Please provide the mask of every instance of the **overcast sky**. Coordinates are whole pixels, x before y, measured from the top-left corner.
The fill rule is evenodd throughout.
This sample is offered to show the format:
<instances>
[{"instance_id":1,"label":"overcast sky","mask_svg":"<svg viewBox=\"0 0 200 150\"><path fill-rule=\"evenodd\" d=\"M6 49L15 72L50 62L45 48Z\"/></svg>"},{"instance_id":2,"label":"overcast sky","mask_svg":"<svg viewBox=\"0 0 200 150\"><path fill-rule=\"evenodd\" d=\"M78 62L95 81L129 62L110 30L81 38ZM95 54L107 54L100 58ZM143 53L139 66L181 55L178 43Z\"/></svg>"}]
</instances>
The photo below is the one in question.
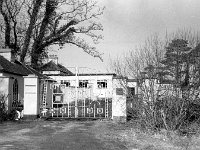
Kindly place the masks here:
<instances>
[{"instance_id":1,"label":"overcast sky","mask_svg":"<svg viewBox=\"0 0 200 150\"><path fill-rule=\"evenodd\" d=\"M59 62L68 67L76 67L74 66L93 68L90 70L83 69L85 73L86 72L99 71L103 73L107 72L107 68L109 68L109 57L114 58L118 56L116 55L121 55L125 52L132 50L138 45L142 44L146 38L152 34L156 33L163 34L167 31L172 32L182 28L191 29L199 31L200 27L200 0L98 0L100 5L104 5L106 9L101 21L104 27L103 35L105 39L98 44L97 49L104 54L103 56L104 62L101 62L98 58L94 58L85 53L80 49L73 46L67 46L58 53L59 58Z\"/></svg>"}]
</instances>

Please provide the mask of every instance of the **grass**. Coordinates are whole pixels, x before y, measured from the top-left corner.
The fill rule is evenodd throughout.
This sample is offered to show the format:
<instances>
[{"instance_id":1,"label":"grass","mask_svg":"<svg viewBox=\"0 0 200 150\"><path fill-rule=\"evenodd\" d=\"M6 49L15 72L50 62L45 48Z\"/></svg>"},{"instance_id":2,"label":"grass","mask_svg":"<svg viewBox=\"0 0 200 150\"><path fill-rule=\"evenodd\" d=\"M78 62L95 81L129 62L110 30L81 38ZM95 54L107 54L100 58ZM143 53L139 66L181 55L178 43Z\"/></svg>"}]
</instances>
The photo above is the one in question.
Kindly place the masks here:
<instances>
[{"instance_id":1,"label":"grass","mask_svg":"<svg viewBox=\"0 0 200 150\"><path fill-rule=\"evenodd\" d=\"M93 132L96 134L97 138L107 140L119 140L125 144L127 148L127 149L136 150L199 150L200 148L200 137L198 133L195 135L187 136L183 136L179 134L176 132L168 132L165 130L161 130L160 132L142 131L132 122L124 123L104 122L96 122L95 127L94 125Z\"/></svg>"}]
</instances>

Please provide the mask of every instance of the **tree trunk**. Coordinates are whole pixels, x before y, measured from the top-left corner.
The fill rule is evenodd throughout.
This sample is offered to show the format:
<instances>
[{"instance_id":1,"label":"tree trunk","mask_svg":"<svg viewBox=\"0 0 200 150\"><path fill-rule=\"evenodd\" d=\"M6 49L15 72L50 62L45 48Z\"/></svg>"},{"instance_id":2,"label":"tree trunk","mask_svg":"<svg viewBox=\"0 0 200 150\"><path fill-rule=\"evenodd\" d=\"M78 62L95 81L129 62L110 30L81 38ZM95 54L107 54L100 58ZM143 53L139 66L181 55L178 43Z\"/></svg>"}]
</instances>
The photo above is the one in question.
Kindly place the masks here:
<instances>
[{"instance_id":1,"label":"tree trunk","mask_svg":"<svg viewBox=\"0 0 200 150\"><path fill-rule=\"evenodd\" d=\"M22 50L20 58L21 63L22 61L23 63L26 56L30 42L31 38L31 36L33 32L34 27L37 20L38 13L40 9L41 3L42 5L43 0L35 0L34 3L32 14L31 14L29 26L26 32L26 34Z\"/></svg>"},{"instance_id":2,"label":"tree trunk","mask_svg":"<svg viewBox=\"0 0 200 150\"><path fill-rule=\"evenodd\" d=\"M47 0L46 3L46 8L44 17L42 21L42 25L41 23L39 34L35 41L34 41L31 53L31 64L33 68L34 66L34 68L38 66L38 61L42 53L43 53L44 47L42 47L43 40L45 36L45 33L47 29L51 19L55 11L57 4L57 2L53 0Z\"/></svg>"},{"instance_id":3,"label":"tree trunk","mask_svg":"<svg viewBox=\"0 0 200 150\"><path fill-rule=\"evenodd\" d=\"M10 31L11 33L10 21L8 15L4 12L2 6L3 8L3 0L1 0L0 3L0 11L4 19L5 27L5 47L10 47Z\"/></svg>"}]
</instances>

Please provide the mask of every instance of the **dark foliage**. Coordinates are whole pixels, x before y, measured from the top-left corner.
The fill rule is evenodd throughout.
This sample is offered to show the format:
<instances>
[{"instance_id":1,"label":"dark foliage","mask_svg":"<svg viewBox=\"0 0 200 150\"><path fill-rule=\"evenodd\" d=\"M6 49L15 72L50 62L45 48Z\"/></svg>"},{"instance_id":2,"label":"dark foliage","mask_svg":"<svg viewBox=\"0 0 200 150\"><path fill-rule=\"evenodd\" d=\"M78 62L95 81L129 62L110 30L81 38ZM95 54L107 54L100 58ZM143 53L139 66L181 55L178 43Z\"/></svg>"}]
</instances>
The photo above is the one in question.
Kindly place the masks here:
<instances>
[{"instance_id":1,"label":"dark foliage","mask_svg":"<svg viewBox=\"0 0 200 150\"><path fill-rule=\"evenodd\" d=\"M1 99L0 102L0 122L7 120L7 114L6 110L5 101Z\"/></svg>"},{"instance_id":2,"label":"dark foliage","mask_svg":"<svg viewBox=\"0 0 200 150\"><path fill-rule=\"evenodd\" d=\"M16 109L11 110L11 111L9 114L6 107L6 101L5 103L6 96L5 95L1 95L0 98L0 122L6 121L9 120L15 120L17 114Z\"/></svg>"}]
</instances>

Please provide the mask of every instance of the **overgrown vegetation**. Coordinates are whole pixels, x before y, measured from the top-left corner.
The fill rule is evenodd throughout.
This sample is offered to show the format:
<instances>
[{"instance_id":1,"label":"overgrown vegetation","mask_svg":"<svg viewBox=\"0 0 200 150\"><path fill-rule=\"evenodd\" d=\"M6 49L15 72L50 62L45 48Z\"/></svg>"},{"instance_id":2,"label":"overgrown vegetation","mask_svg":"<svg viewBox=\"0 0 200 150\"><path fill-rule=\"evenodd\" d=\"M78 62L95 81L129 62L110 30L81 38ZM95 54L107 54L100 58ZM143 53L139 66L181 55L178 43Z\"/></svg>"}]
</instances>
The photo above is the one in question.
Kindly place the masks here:
<instances>
[{"instance_id":1,"label":"overgrown vegetation","mask_svg":"<svg viewBox=\"0 0 200 150\"><path fill-rule=\"evenodd\" d=\"M132 96L133 103L133 107L129 109L130 114L140 125L142 129L149 129L155 131L165 130L169 132L174 131L178 131L180 134L185 135L193 134L198 131L199 126L195 125L196 129L195 130L193 124L199 124L200 114L200 103L199 99L200 89L200 47L199 34L197 33L186 30L182 31L178 30L177 34L168 35L161 39L158 35L153 36L146 41L143 47L138 48L134 51L130 51L123 59L117 59L112 62L112 69L119 75L131 77L136 79L138 89L135 95Z\"/></svg>"},{"instance_id":2,"label":"overgrown vegetation","mask_svg":"<svg viewBox=\"0 0 200 150\"><path fill-rule=\"evenodd\" d=\"M8 97L4 94L0 94L0 122L1 122L9 120L15 120L16 118L17 112L16 114L16 109L12 109L8 114L6 103L6 98Z\"/></svg>"},{"instance_id":3,"label":"overgrown vegetation","mask_svg":"<svg viewBox=\"0 0 200 150\"><path fill-rule=\"evenodd\" d=\"M2 94L0 96L0 122L7 120L8 115L7 114L5 100L6 96Z\"/></svg>"}]
</instances>

